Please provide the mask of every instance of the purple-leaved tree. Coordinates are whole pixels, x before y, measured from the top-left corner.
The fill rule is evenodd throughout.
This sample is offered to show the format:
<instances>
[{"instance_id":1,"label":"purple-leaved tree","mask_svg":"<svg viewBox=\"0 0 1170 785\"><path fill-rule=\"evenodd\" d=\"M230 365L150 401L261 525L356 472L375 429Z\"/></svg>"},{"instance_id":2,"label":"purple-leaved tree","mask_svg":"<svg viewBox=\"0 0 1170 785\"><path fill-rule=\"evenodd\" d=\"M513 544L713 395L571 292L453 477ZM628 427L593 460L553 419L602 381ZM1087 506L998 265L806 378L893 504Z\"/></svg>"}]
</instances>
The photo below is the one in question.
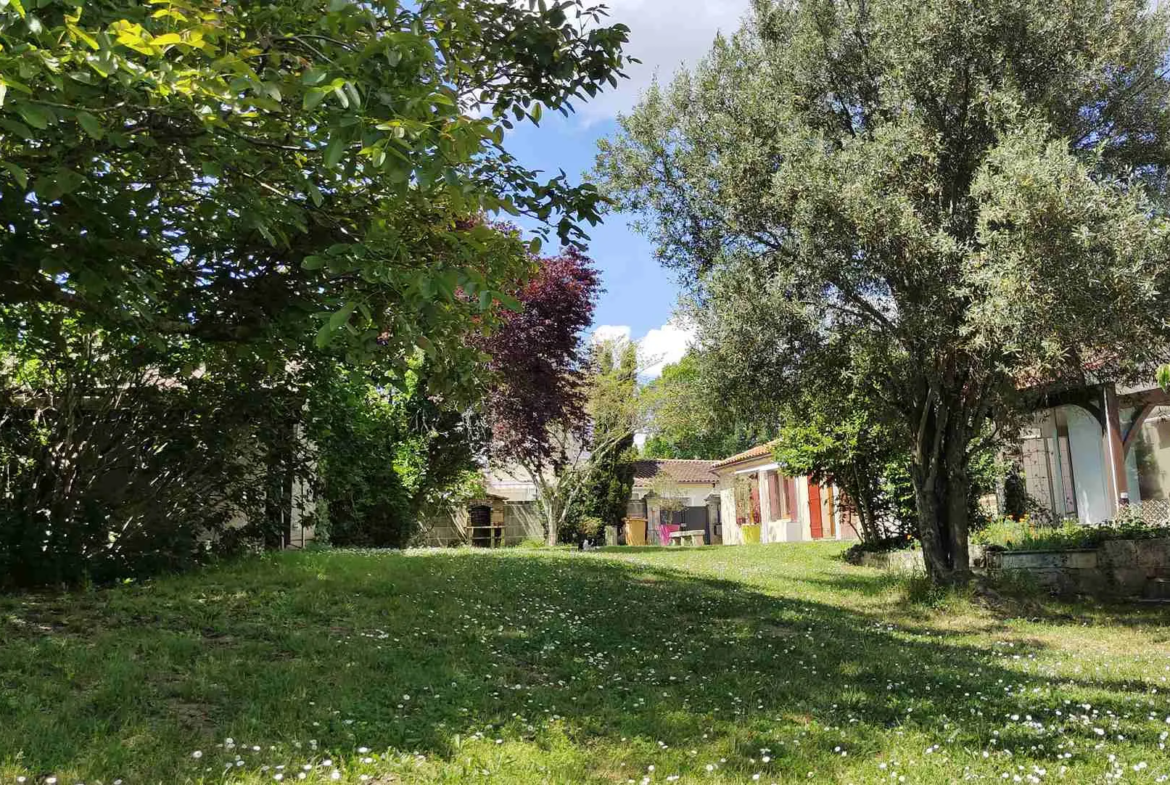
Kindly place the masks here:
<instances>
[{"instance_id":1,"label":"purple-leaved tree","mask_svg":"<svg viewBox=\"0 0 1170 785\"><path fill-rule=\"evenodd\" d=\"M556 256L539 259L537 272L515 295L522 308L504 313L499 327L484 340L482 348L492 357L489 364L494 384L488 395L488 412L493 438L493 459L516 466L531 479L536 488L541 516L548 544L555 544L558 530L580 490L579 473L572 468L583 462L587 451L589 429L584 366L583 332L591 323L600 286L598 273L589 258L569 247Z\"/></svg>"}]
</instances>

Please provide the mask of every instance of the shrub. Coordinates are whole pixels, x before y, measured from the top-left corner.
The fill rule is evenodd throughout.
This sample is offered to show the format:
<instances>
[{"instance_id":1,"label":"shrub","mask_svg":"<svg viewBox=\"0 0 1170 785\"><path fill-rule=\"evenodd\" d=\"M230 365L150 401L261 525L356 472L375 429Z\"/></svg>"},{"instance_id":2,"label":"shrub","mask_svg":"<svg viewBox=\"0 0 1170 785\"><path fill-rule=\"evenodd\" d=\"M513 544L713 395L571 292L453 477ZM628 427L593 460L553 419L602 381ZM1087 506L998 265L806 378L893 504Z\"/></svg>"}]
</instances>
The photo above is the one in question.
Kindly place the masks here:
<instances>
[{"instance_id":1,"label":"shrub","mask_svg":"<svg viewBox=\"0 0 1170 785\"><path fill-rule=\"evenodd\" d=\"M0 585L19 586L105 582L186 568L219 551L232 550L250 540L264 540L272 527L285 520L275 505L296 473L296 435L286 415L297 408L278 388L260 396L242 371L226 376L135 364L130 354L94 335L70 335L59 346L32 359L8 354L0 365L0 387L7 392L7 405L0 410Z\"/></svg>"},{"instance_id":2,"label":"shrub","mask_svg":"<svg viewBox=\"0 0 1170 785\"><path fill-rule=\"evenodd\" d=\"M1039 523L1034 519L1026 517L1018 520L1010 518L998 518L972 537L973 541L991 550L1044 550L1048 551L1093 548L1106 541L1122 539L1150 539L1170 536L1170 526L1146 523L1134 513L1123 513L1113 520L1099 524L1083 524L1070 520L1054 526Z\"/></svg>"},{"instance_id":3,"label":"shrub","mask_svg":"<svg viewBox=\"0 0 1170 785\"><path fill-rule=\"evenodd\" d=\"M322 381L312 399L309 432L319 457L320 489L323 505L316 524L333 545L349 547L405 547L417 528L417 519L410 495L405 488L395 465L403 435L399 413L386 393L376 389L364 379L339 374Z\"/></svg>"},{"instance_id":4,"label":"shrub","mask_svg":"<svg viewBox=\"0 0 1170 785\"><path fill-rule=\"evenodd\" d=\"M1018 463L1012 463L1003 481L1004 516L1017 520L1026 516L1029 511L1029 498L1027 493L1022 469Z\"/></svg>"},{"instance_id":5,"label":"shrub","mask_svg":"<svg viewBox=\"0 0 1170 785\"><path fill-rule=\"evenodd\" d=\"M319 490L323 501L317 524L332 544L350 547L408 547L421 531L420 521L443 508L451 509L484 492L474 457L479 440L477 423L460 412L439 406L426 391L426 360L421 353L412 360L403 380L394 386L377 384L369 376L332 364L319 370L310 396L306 432L318 455Z\"/></svg>"}]
</instances>

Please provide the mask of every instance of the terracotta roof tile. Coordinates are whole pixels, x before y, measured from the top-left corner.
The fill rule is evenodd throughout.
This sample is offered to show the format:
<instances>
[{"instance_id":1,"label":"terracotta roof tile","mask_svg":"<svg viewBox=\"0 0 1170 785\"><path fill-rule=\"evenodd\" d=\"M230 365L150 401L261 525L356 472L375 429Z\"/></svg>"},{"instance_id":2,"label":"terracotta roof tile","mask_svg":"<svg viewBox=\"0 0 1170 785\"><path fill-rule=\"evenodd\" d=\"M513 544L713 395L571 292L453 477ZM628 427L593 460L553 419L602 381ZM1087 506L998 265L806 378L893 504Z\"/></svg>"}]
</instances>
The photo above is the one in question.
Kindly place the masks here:
<instances>
[{"instance_id":1,"label":"terracotta roof tile","mask_svg":"<svg viewBox=\"0 0 1170 785\"><path fill-rule=\"evenodd\" d=\"M657 478L664 476L675 483L697 483L713 485L717 480L711 469L715 462L706 460L662 459L634 461L634 486L641 488L650 487Z\"/></svg>"},{"instance_id":2,"label":"terracotta roof tile","mask_svg":"<svg viewBox=\"0 0 1170 785\"><path fill-rule=\"evenodd\" d=\"M758 458L770 456L772 452L773 447L772 443L767 443L762 445L758 445L747 450L729 457L713 464L712 471L741 462Z\"/></svg>"}]
</instances>

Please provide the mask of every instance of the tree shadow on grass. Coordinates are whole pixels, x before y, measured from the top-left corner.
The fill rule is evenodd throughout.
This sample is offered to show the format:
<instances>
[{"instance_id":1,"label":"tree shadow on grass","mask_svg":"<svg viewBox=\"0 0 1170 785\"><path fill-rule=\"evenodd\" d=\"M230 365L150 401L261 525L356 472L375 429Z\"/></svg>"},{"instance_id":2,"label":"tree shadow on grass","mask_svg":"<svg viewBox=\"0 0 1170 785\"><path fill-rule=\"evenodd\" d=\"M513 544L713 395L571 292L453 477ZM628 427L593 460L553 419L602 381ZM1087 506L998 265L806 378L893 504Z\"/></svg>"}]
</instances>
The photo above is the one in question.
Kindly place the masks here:
<instances>
[{"instance_id":1,"label":"tree shadow on grass","mask_svg":"<svg viewBox=\"0 0 1170 785\"><path fill-rule=\"evenodd\" d=\"M560 765L582 767L602 779L632 773L648 759L686 771L719 757L721 770L744 776L758 770L762 749L770 750L772 777L804 778L811 766L826 781L870 764L899 735L975 750L1013 748L1017 759L1054 763L1062 752L1045 732L1018 720L1023 714L1054 722L1069 696L1090 701L1097 712L1117 718L1132 715L1148 686L1136 680L1080 677L1022 669L1016 656L1044 654L1037 641L1024 650L957 641L926 626L897 625L838 605L765 593L740 582L587 555L307 553L247 561L221 570L90 596L83 624L73 629L66 606L61 627L8 636L0 648L0 749L20 750L28 770L47 773L71 766L82 777L111 779L135 770L167 782L193 776L188 750L211 750L227 736L263 749L245 760L246 771L262 765L268 745L280 743L281 755L346 757L362 746L455 761L465 755L468 738L530 745L532 755L569 746L578 754ZM879 575L807 580L846 592L869 594L890 584ZM1136 723L1125 728L1130 746L1155 745L1155 733ZM1077 722L1061 737L1096 742L1092 726Z\"/></svg>"}]
</instances>

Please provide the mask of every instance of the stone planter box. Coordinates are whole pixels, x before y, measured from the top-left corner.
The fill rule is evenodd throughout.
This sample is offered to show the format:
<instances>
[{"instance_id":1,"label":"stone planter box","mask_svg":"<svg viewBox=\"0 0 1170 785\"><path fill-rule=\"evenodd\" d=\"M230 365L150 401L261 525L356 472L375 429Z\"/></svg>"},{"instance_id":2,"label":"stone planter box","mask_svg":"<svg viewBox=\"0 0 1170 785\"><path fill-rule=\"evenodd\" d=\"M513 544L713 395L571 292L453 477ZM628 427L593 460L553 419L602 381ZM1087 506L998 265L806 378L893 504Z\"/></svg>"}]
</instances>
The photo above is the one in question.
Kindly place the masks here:
<instances>
[{"instance_id":1,"label":"stone planter box","mask_svg":"<svg viewBox=\"0 0 1170 785\"><path fill-rule=\"evenodd\" d=\"M1025 574L1044 588L1059 594L1083 594L1106 597L1133 597L1162 598L1166 590L1165 581L1170 580L1170 538L1106 541L1096 548L1058 551L987 551L985 558L989 573Z\"/></svg>"},{"instance_id":2,"label":"stone planter box","mask_svg":"<svg viewBox=\"0 0 1170 785\"><path fill-rule=\"evenodd\" d=\"M906 550L881 553L868 553L862 554L858 565L903 573L909 573L914 572L925 573L924 557L921 550ZM969 556L972 566L982 566L983 550L980 546L971 545L969 549Z\"/></svg>"},{"instance_id":3,"label":"stone planter box","mask_svg":"<svg viewBox=\"0 0 1170 785\"><path fill-rule=\"evenodd\" d=\"M903 573L920 572L925 573L924 557L920 550L906 550L881 553L865 553L861 555L859 564L863 566Z\"/></svg>"}]
</instances>

